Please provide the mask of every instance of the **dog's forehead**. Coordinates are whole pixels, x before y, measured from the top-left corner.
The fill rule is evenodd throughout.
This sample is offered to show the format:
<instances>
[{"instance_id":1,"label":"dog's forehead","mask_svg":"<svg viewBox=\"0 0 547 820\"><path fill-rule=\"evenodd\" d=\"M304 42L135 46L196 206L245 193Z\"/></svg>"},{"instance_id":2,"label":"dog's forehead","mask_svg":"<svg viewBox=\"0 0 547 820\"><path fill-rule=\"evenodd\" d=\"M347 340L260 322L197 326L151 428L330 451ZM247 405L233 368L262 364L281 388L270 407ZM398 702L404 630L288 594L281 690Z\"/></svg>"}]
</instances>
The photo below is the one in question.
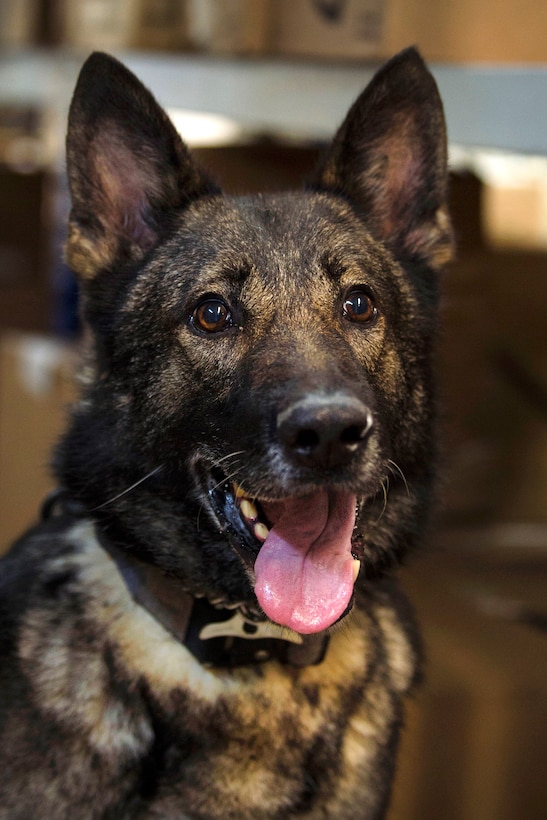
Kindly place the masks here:
<instances>
[{"instance_id":1,"label":"dog's forehead","mask_svg":"<svg viewBox=\"0 0 547 820\"><path fill-rule=\"evenodd\" d=\"M344 199L328 194L310 192L288 193L232 197L219 196L197 203L183 215L178 239L186 254L190 248L193 261L193 271L197 273L195 262L202 271L232 268L258 272L267 276L269 272L283 279L285 272L290 279L295 270L315 276L321 270L327 270L337 278L336 271L364 267L381 272L390 266L390 255L382 245L373 239L365 223Z\"/></svg>"},{"instance_id":2,"label":"dog's forehead","mask_svg":"<svg viewBox=\"0 0 547 820\"><path fill-rule=\"evenodd\" d=\"M363 227L346 204L335 197L311 193L289 193L217 198L197 207L186 222L187 227L199 230L205 229L219 247L228 245L230 249L260 247L264 250L282 247L285 253L289 246L299 249L318 248L319 243L324 250L342 235L361 234Z\"/></svg>"},{"instance_id":3,"label":"dog's forehead","mask_svg":"<svg viewBox=\"0 0 547 820\"><path fill-rule=\"evenodd\" d=\"M212 196L195 202L180 214L179 222L166 247L158 252L156 261L142 277L149 282L163 282L164 288L173 276L185 293L243 291L253 301L253 294L266 292L270 300L274 292L289 303L304 286L309 294L320 291L320 298L333 297L337 288L359 284L391 293L401 285L398 267L389 250L373 238L365 222L343 198L324 193L308 192L285 193L234 197Z\"/></svg>"}]
</instances>

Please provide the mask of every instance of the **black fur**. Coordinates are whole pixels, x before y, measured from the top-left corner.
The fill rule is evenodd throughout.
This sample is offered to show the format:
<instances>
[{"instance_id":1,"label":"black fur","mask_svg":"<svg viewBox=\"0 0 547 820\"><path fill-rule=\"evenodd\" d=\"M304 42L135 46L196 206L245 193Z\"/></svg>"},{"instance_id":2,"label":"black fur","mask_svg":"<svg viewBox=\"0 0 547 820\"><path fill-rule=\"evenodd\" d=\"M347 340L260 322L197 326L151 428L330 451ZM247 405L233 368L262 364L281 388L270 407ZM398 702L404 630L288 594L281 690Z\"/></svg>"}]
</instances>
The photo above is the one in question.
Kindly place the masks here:
<instances>
[{"instance_id":1,"label":"black fur","mask_svg":"<svg viewBox=\"0 0 547 820\"><path fill-rule=\"evenodd\" d=\"M95 53L83 67L70 112L67 152L72 205L66 258L80 277L85 340L82 395L55 455L55 473L73 508L26 535L2 562L1 766L10 773L0 790L6 818L29 816L38 792L47 817L338 818L381 816L388 801L403 696L413 684L417 663L417 640L409 608L386 571L420 536L427 518L434 470L434 401L431 362L435 334L439 271L451 255L451 233L446 208L446 142L441 102L432 78L414 49L389 61L354 105L304 191L256 197L226 197L194 161L167 118L138 80L112 58ZM290 519L289 543L301 544L294 530L315 528L317 514L345 516L339 526L351 529L351 498L360 505L350 549L362 566L352 597L319 622L333 634L323 663L298 670L272 662L241 672L208 672L139 605L132 608L124 582L102 547L119 549L162 570L187 592L293 626L287 603L267 604L274 563L269 559L263 593L254 592L265 550L241 521L233 480L270 526ZM313 592L306 595L302 632L313 632ZM156 665L164 641L170 642L165 675ZM32 788L21 786L31 768L37 774ZM325 579L320 599L337 586Z\"/></svg>"}]
</instances>

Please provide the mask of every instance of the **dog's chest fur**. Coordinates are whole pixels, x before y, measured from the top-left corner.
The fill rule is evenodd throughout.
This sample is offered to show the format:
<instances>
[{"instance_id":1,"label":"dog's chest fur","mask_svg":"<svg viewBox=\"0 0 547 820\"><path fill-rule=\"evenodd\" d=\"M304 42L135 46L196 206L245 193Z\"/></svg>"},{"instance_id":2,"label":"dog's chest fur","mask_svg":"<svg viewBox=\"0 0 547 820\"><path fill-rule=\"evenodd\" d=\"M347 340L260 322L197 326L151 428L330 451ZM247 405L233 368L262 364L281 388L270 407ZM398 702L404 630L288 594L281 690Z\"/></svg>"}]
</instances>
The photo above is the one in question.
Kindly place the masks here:
<instances>
[{"instance_id":1,"label":"dog's chest fur","mask_svg":"<svg viewBox=\"0 0 547 820\"><path fill-rule=\"evenodd\" d=\"M21 747L16 712L9 731L21 753L31 761L37 750L49 760L23 788L38 793L46 815L53 817L73 790L80 801L83 784L95 803L89 817L97 816L112 803L111 784L115 783L118 818L143 816L180 817L180 806L192 806L192 817L254 818L283 817L292 811L303 817L333 816L350 817L356 798L365 806L376 798L371 779L391 741L391 728L399 713L398 697L409 688L414 673L415 657L406 634L379 592L361 608L332 636L325 660L319 665L298 669L273 662L234 670L207 670L145 610L134 602L111 557L99 546L91 523L84 521L72 526L42 569L43 582L51 591L63 576L54 599L43 596L41 604L30 606L21 623L19 640L22 669L32 681L26 708L41 701L33 748ZM62 761L57 758L56 745L46 740L53 733L64 737ZM13 760L13 777L18 777L18 761ZM378 807L370 804L367 811L373 817ZM48 775L52 769L59 775L53 781ZM85 757L79 752L82 746L89 747ZM72 652L78 646L77 663Z\"/></svg>"}]
</instances>

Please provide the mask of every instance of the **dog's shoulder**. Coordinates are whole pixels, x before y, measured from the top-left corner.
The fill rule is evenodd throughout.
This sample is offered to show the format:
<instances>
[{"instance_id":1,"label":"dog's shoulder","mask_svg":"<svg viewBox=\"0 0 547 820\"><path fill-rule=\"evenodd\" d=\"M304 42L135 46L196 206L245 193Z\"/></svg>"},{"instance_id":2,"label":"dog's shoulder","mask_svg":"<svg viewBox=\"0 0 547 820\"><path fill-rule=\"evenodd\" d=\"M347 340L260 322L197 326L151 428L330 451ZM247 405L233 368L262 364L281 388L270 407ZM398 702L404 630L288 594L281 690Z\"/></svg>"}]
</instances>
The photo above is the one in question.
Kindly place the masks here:
<instances>
[{"instance_id":1,"label":"dog's shoulder","mask_svg":"<svg viewBox=\"0 0 547 820\"><path fill-rule=\"evenodd\" d=\"M147 668L158 669L158 676L167 681L173 676L179 683L188 676L182 670L191 665L189 653L164 627L133 599L131 592L111 554L101 546L92 520L79 519L48 522L33 529L13 547L0 566L0 589L3 593L1 606L5 628L2 638L3 654L17 656L21 667L36 684L43 675L43 691L52 691L49 677L53 675L56 705L66 700L73 715L81 694L72 689L80 685L76 679L85 678L87 687L107 688L110 676L105 672L110 663L112 679L119 675L128 683L144 675Z\"/></svg>"}]
</instances>

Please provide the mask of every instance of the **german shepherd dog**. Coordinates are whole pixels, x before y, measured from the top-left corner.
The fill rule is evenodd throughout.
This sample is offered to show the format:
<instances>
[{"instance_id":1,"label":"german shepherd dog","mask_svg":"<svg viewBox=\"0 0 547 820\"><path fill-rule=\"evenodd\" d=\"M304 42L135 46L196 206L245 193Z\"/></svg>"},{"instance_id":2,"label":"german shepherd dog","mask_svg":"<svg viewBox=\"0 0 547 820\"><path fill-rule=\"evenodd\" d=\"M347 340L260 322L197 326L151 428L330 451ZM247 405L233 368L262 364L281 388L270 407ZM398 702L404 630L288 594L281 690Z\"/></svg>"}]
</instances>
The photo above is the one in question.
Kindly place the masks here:
<instances>
[{"instance_id":1,"label":"german shepherd dog","mask_svg":"<svg viewBox=\"0 0 547 820\"><path fill-rule=\"evenodd\" d=\"M436 329L439 272L451 255L451 230L446 208L447 171L444 117L436 84L413 48L387 62L358 99L302 192L226 197L194 160L154 98L126 68L109 56L94 53L81 70L70 111L67 144L71 200L67 260L80 279L84 328L81 394L53 462L59 489L44 507L42 521L17 542L0 565L0 817L232 820L279 818L379 818L386 814L404 698L416 679L420 653L412 613L392 574L396 559L417 540L426 520L433 475L432 347Z\"/></svg>"}]
</instances>

